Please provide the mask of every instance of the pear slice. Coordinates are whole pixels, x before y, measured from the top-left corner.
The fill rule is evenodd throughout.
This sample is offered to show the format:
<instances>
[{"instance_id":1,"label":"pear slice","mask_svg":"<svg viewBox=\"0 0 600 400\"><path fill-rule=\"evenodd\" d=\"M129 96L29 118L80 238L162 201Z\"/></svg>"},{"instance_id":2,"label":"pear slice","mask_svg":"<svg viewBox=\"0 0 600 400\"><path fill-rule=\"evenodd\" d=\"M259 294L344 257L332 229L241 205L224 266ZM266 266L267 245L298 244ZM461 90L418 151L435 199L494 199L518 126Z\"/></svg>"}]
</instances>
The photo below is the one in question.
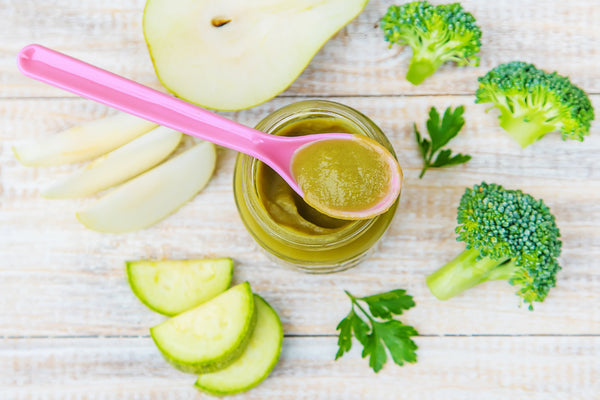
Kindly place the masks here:
<instances>
[{"instance_id":1,"label":"pear slice","mask_svg":"<svg viewBox=\"0 0 600 400\"><path fill-rule=\"evenodd\" d=\"M42 196L49 198L67 198L80 197L93 194L121 183L151 168L159 163L175 150L182 137L182 133L160 126L94 161L82 169L60 181L53 184L42 191Z\"/></svg>"},{"instance_id":2,"label":"pear slice","mask_svg":"<svg viewBox=\"0 0 600 400\"><path fill-rule=\"evenodd\" d=\"M157 76L164 86L179 97L208 108L223 110L240 110L263 103L284 90L295 80L326 41L361 12L369 0L148 0L144 11L143 26L145 37Z\"/></svg>"},{"instance_id":3,"label":"pear slice","mask_svg":"<svg viewBox=\"0 0 600 400\"><path fill-rule=\"evenodd\" d=\"M125 183L99 200L87 209L76 213L78 220L87 227L97 231L114 233L129 232L145 228L163 219L177 210L205 187L214 171L216 163L216 150L214 144L203 141L176 157Z\"/></svg>"},{"instance_id":4,"label":"pear slice","mask_svg":"<svg viewBox=\"0 0 600 400\"><path fill-rule=\"evenodd\" d=\"M151 337L167 361L179 370L194 373L205 373L224 368L230 364L243 353L252 334L256 321L256 315L253 295L248 281L231 288L213 299L166 321L150 329Z\"/></svg>"},{"instance_id":5,"label":"pear slice","mask_svg":"<svg viewBox=\"0 0 600 400\"><path fill-rule=\"evenodd\" d=\"M95 120L76 126L37 142L14 147L13 151L18 160L23 164L29 166L47 166L73 163L91 160L109 152L138 137L156 127L156 124L126 113L120 113L115 115Z\"/></svg>"}]
</instances>

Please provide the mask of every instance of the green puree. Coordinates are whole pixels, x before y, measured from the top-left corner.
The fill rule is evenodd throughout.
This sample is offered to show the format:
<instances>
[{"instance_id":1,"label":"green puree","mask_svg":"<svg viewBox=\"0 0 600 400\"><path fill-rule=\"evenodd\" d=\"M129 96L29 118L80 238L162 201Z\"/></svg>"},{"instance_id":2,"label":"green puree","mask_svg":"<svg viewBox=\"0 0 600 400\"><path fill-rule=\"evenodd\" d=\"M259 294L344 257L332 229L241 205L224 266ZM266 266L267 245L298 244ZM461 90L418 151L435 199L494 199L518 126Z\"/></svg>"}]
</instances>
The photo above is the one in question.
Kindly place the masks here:
<instances>
[{"instance_id":1,"label":"green puree","mask_svg":"<svg viewBox=\"0 0 600 400\"><path fill-rule=\"evenodd\" d=\"M368 144L360 140L333 139L316 142L301 149L294 158L292 164L292 172L308 203L319 206L322 210L332 209L342 211L361 211L372 207L379 203L385 195L389 185L390 177L389 169L385 161L379 153Z\"/></svg>"},{"instance_id":2,"label":"green puree","mask_svg":"<svg viewBox=\"0 0 600 400\"><path fill-rule=\"evenodd\" d=\"M343 220L330 217L316 210L310 206L296 193L290 187L277 173L263 163L259 163L257 171L257 187L261 203L274 221L280 225L292 229L300 234L312 235L325 235L338 234L342 235L344 230L355 221ZM312 118L290 123L276 133L283 136L295 136L309 134L334 132L360 134L358 130L343 121L330 118Z\"/></svg>"}]
</instances>

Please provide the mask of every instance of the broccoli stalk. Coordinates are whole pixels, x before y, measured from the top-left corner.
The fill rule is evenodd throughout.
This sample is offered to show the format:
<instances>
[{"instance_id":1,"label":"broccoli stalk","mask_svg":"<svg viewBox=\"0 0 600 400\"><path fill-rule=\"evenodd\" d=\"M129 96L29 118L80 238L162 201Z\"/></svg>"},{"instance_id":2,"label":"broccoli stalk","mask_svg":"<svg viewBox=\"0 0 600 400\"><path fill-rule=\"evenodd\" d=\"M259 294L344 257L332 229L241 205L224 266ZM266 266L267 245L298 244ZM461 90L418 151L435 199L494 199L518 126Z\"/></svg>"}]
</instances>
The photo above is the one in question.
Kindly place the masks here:
<instances>
[{"instance_id":1,"label":"broccoli stalk","mask_svg":"<svg viewBox=\"0 0 600 400\"><path fill-rule=\"evenodd\" d=\"M493 280L505 280L519 288L517 294L522 297L523 301L530 304L534 301L543 301L551 288L555 286L557 272L561 269L556 259L560 254L561 249L560 234L553 215L544 203L519 190L508 190L496 184L488 184L484 183L467 190L461 199L457 215L458 226L457 230L458 236L457 240L465 242L467 248L451 261L426 278L427 284L433 294L440 300L447 300L483 282Z\"/></svg>"},{"instance_id":2,"label":"broccoli stalk","mask_svg":"<svg viewBox=\"0 0 600 400\"><path fill-rule=\"evenodd\" d=\"M590 101L585 92L571 83L567 77L537 69L534 65L521 62L511 62L497 66L479 79L479 88L476 93L476 103L492 103L500 112L500 126L504 129L524 148L540 139L547 133L558 130L562 132L562 138L582 141L585 135L589 134L590 125L594 117L594 111Z\"/></svg>"},{"instance_id":3,"label":"broccoli stalk","mask_svg":"<svg viewBox=\"0 0 600 400\"><path fill-rule=\"evenodd\" d=\"M424 81L428 77L432 75L441 65L443 61L436 59L432 59L430 55L424 54L417 54L419 55L414 55L410 62L406 77L406 79L414 85L418 85Z\"/></svg>"},{"instance_id":4,"label":"broccoli stalk","mask_svg":"<svg viewBox=\"0 0 600 400\"><path fill-rule=\"evenodd\" d=\"M441 300L447 300L487 280L504 279L508 280L512 276L513 268L506 271L501 267L509 258L502 258L497 260L486 257L481 258L479 250L475 249L468 249L461 253L448 263L427 277L427 283L434 295Z\"/></svg>"},{"instance_id":5,"label":"broccoli stalk","mask_svg":"<svg viewBox=\"0 0 600 400\"><path fill-rule=\"evenodd\" d=\"M442 64L448 61L454 61L460 66L480 64L478 54L480 47L481 30L475 23L475 18L469 13L465 11L459 3L434 6L426 1L416 1L399 6L391 5L382 20L381 25L386 39L391 44L408 45L414 50L406 78L410 82L417 85L433 74Z\"/></svg>"},{"instance_id":6,"label":"broccoli stalk","mask_svg":"<svg viewBox=\"0 0 600 400\"><path fill-rule=\"evenodd\" d=\"M548 124L545 117L535 113L535 112L522 113L519 115L511 113L511 111L505 107L498 107L501 113L500 118L500 126L523 148L524 148L542 138L547 133L554 131L555 129L554 125Z\"/></svg>"}]
</instances>

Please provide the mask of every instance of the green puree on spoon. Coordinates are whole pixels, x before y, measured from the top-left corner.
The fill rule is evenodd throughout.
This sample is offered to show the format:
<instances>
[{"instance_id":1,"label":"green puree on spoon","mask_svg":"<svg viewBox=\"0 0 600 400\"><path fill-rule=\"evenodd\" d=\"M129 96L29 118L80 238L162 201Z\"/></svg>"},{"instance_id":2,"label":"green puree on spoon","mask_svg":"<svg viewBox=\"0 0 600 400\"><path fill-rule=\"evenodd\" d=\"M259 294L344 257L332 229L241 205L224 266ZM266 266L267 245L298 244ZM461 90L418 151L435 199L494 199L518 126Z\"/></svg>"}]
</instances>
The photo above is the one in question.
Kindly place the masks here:
<instances>
[{"instance_id":1,"label":"green puree on spoon","mask_svg":"<svg viewBox=\"0 0 600 400\"><path fill-rule=\"evenodd\" d=\"M362 135L353 135L353 140L335 139L311 143L299 149L292 160L291 171L299 186L303 190L306 202L327 215L344 219L361 219L365 211L373 208L385 201L386 197L390 195L389 190L391 183L395 176L401 176L400 166L390 157L389 152L375 141Z\"/></svg>"}]
</instances>

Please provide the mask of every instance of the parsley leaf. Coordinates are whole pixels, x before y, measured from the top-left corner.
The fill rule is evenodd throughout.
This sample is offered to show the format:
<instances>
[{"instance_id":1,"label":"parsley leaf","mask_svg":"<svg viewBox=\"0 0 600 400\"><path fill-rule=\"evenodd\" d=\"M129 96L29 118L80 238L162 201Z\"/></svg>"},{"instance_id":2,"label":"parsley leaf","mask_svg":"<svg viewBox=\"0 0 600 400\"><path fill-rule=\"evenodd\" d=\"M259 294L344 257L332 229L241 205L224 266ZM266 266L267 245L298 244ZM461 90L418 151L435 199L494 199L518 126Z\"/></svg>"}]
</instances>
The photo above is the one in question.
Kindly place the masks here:
<instances>
[{"instance_id":1,"label":"parsley leaf","mask_svg":"<svg viewBox=\"0 0 600 400\"><path fill-rule=\"evenodd\" d=\"M383 341L390 351L390 354L395 363L402 366L404 361L412 363L416 362L416 353L417 345L409 337L419 335L413 327L405 325L400 321L396 320L390 320L383 323L375 322L374 325L374 330Z\"/></svg>"},{"instance_id":2,"label":"parsley leaf","mask_svg":"<svg viewBox=\"0 0 600 400\"><path fill-rule=\"evenodd\" d=\"M392 318L392 314L401 315L403 311L411 308L415 306L412 296L406 294L406 290L401 289L397 289L385 293L364 297L360 299L366 302L373 316L379 318L388 319Z\"/></svg>"},{"instance_id":3,"label":"parsley leaf","mask_svg":"<svg viewBox=\"0 0 600 400\"><path fill-rule=\"evenodd\" d=\"M415 306L412 296L406 294L406 290L398 289L389 292L358 298L345 291L352 303L351 311L338 325L335 329L340 331L338 339L338 351L335 358L336 360L352 348L352 334L363 345L362 358L369 357L369 366L376 372L380 371L386 362L388 351L395 364L402 366L405 362L414 363L417 359L416 351L418 346L409 338L419 334L414 328L394 319L393 316L402 314L406 310ZM366 304L370 313L363 307L360 303ZM362 317L358 314L357 310L361 313Z\"/></svg>"},{"instance_id":4,"label":"parsley leaf","mask_svg":"<svg viewBox=\"0 0 600 400\"><path fill-rule=\"evenodd\" d=\"M462 116L464 112L464 106L459 106L453 112L450 106L445 111L440 122L440 116L435 107L430 108L429 118L426 124L430 139L423 138L418 130L416 124L414 124L415 135L421 155L424 161L424 166L420 174L419 178L423 177L426 171L430 168L438 168L465 163L471 159L470 155L457 154L451 157L452 151L449 149L439 150L450 142L452 138L456 137L463 126L465 122ZM437 152L437 158L433 159Z\"/></svg>"},{"instance_id":5,"label":"parsley leaf","mask_svg":"<svg viewBox=\"0 0 600 400\"><path fill-rule=\"evenodd\" d=\"M356 315L352 309L347 317L342 320L335 329L340 331L338 339L338 346L339 348L335 358L336 360L341 357L344 353L349 351L352 346L352 322Z\"/></svg>"},{"instance_id":6,"label":"parsley leaf","mask_svg":"<svg viewBox=\"0 0 600 400\"><path fill-rule=\"evenodd\" d=\"M373 333L369 334L367 343L365 343L362 355L363 358L369 356L369 365L373 370L376 373L380 371L387 360L387 356L384 345L382 343L380 338L374 330Z\"/></svg>"}]
</instances>

